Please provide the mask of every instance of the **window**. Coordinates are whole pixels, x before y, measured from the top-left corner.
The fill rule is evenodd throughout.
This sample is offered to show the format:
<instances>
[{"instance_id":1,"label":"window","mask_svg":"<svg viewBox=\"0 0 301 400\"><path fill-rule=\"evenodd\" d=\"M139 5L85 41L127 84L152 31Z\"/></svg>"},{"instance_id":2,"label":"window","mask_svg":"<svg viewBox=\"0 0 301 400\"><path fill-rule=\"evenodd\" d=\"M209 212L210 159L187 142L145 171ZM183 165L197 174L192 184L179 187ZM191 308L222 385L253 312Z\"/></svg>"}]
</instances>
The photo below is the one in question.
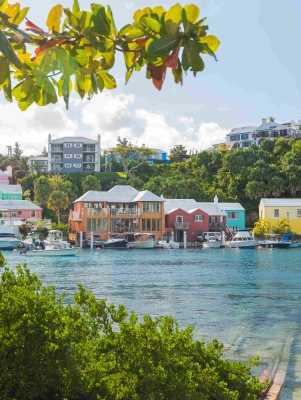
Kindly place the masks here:
<instances>
[{"instance_id":1,"label":"window","mask_svg":"<svg viewBox=\"0 0 301 400\"><path fill-rule=\"evenodd\" d=\"M248 140L249 136L249 134L245 133L247 134L242 134L241 136L241 140Z\"/></svg>"},{"instance_id":2,"label":"window","mask_svg":"<svg viewBox=\"0 0 301 400\"><path fill-rule=\"evenodd\" d=\"M202 215L194 215L194 221L199 222L203 222L204 220L204 216Z\"/></svg>"},{"instance_id":3,"label":"window","mask_svg":"<svg viewBox=\"0 0 301 400\"><path fill-rule=\"evenodd\" d=\"M32 218L36 217L35 211L31 211L31 216Z\"/></svg>"},{"instance_id":4,"label":"window","mask_svg":"<svg viewBox=\"0 0 301 400\"><path fill-rule=\"evenodd\" d=\"M64 146L69 148L72 147L72 143L65 143Z\"/></svg>"},{"instance_id":5,"label":"window","mask_svg":"<svg viewBox=\"0 0 301 400\"><path fill-rule=\"evenodd\" d=\"M278 209L274 209L274 216L275 218L279 218L279 210Z\"/></svg>"},{"instance_id":6,"label":"window","mask_svg":"<svg viewBox=\"0 0 301 400\"><path fill-rule=\"evenodd\" d=\"M12 211L11 215L12 217L16 217L16 211Z\"/></svg>"},{"instance_id":7,"label":"window","mask_svg":"<svg viewBox=\"0 0 301 400\"><path fill-rule=\"evenodd\" d=\"M87 219L87 232L107 232L107 219L105 218L90 218L92 219Z\"/></svg>"},{"instance_id":8,"label":"window","mask_svg":"<svg viewBox=\"0 0 301 400\"><path fill-rule=\"evenodd\" d=\"M64 157L67 158L72 158L72 154L65 154Z\"/></svg>"},{"instance_id":9,"label":"window","mask_svg":"<svg viewBox=\"0 0 301 400\"><path fill-rule=\"evenodd\" d=\"M113 232L117 232L121 233L128 232L139 232L139 220L135 218L112 218L110 222L110 231Z\"/></svg>"},{"instance_id":10,"label":"window","mask_svg":"<svg viewBox=\"0 0 301 400\"><path fill-rule=\"evenodd\" d=\"M5 200L6 199L5 195L2 195L2 200Z\"/></svg>"},{"instance_id":11,"label":"window","mask_svg":"<svg viewBox=\"0 0 301 400\"><path fill-rule=\"evenodd\" d=\"M53 158L55 160L61 160L61 156L59 155L54 155Z\"/></svg>"},{"instance_id":12,"label":"window","mask_svg":"<svg viewBox=\"0 0 301 400\"><path fill-rule=\"evenodd\" d=\"M161 203L157 203L157 212L161 212Z\"/></svg>"},{"instance_id":13,"label":"window","mask_svg":"<svg viewBox=\"0 0 301 400\"><path fill-rule=\"evenodd\" d=\"M228 214L228 218L231 219L239 219L239 213L237 212L229 212Z\"/></svg>"},{"instance_id":14,"label":"window","mask_svg":"<svg viewBox=\"0 0 301 400\"><path fill-rule=\"evenodd\" d=\"M74 143L74 147L79 148L83 147L82 146L82 143Z\"/></svg>"},{"instance_id":15,"label":"window","mask_svg":"<svg viewBox=\"0 0 301 400\"><path fill-rule=\"evenodd\" d=\"M245 148L249 147L250 146L250 142L242 142L242 147Z\"/></svg>"},{"instance_id":16,"label":"window","mask_svg":"<svg viewBox=\"0 0 301 400\"><path fill-rule=\"evenodd\" d=\"M157 209L156 204L157 203L152 203L152 212L156 212Z\"/></svg>"},{"instance_id":17,"label":"window","mask_svg":"<svg viewBox=\"0 0 301 400\"><path fill-rule=\"evenodd\" d=\"M45 165L48 165L48 161L45 161Z\"/></svg>"},{"instance_id":18,"label":"window","mask_svg":"<svg viewBox=\"0 0 301 400\"><path fill-rule=\"evenodd\" d=\"M82 158L82 154L75 154L74 157L77 158Z\"/></svg>"},{"instance_id":19,"label":"window","mask_svg":"<svg viewBox=\"0 0 301 400\"><path fill-rule=\"evenodd\" d=\"M16 200L16 196L12 196L12 200Z\"/></svg>"},{"instance_id":20,"label":"window","mask_svg":"<svg viewBox=\"0 0 301 400\"><path fill-rule=\"evenodd\" d=\"M65 168L71 168L72 166L72 164L65 164Z\"/></svg>"},{"instance_id":21,"label":"window","mask_svg":"<svg viewBox=\"0 0 301 400\"><path fill-rule=\"evenodd\" d=\"M161 231L161 227L162 227L160 219L142 219L142 231L144 232L148 232L153 231L151 232L157 231Z\"/></svg>"},{"instance_id":22,"label":"window","mask_svg":"<svg viewBox=\"0 0 301 400\"><path fill-rule=\"evenodd\" d=\"M74 164L72 165L76 168L81 168L81 164Z\"/></svg>"},{"instance_id":23,"label":"window","mask_svg":"<svg viewBox=\"0 0 301 400\"><path fill-rule=\"evenodd\" d=\"M150 203L143 203L143 207L142 211L145 212L150 212Z\"/></svg>"},{"instance_id":24,"label":"window","mask_svg":"<svg viewBox=\"0 0 301 400\"><path fill-rule=\"evenodd\" d=\"M297 209L297 218L301 218L301 209Z\"/></svg>"},{"instance_id":25,"label":"window","mask_svg":"<svg viewBox=\"0 0 301 400\"><path fill-rule=\"evenodd\" d=\"M18 211L17 213L18 217L21 217L22 215L22 211Z\"/></svg>"},{"instance_id":26,"label":"window","mask_svg":"<svg viewBox=\"0 0 301 400\"><path fill-rule=\"evenodd\" d=\"M231 135L230 138L231 143L233 141L235 141L239 140L239 136L238 138L237 135Z\"/></svg>"}]
</instances>

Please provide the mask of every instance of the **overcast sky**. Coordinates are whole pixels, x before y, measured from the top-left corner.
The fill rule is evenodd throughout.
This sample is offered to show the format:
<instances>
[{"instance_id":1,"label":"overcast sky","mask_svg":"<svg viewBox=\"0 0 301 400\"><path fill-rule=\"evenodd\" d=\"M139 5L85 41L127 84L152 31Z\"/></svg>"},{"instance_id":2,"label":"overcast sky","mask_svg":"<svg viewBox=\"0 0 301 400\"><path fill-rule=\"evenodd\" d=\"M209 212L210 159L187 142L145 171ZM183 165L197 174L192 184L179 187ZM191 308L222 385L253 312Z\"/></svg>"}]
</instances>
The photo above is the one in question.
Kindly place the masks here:
<instances>
[{"instance_id":1,"label":"overcast sky","mask_svg":"<svg viewBox=\"0 0 301 400\"><path fill-rule=\"evenodd\" d=\"M216 35L222 43L217 53L218 63L208 56L204 56L205 70L194 78L191 72L185 79L182 87L174 83L169 72L161 92L157 91L145 77L145 71L135 72L128 84L124 85L125 69L121 54L117 54L117 61L112 73L117 80L118 88L95 96L91 101L81 101L74 95L71 101L70 110L66 111L63 103L44 107L32 106L25 112L21 112L15 103L7 104L0 93L0 153L6 154L8 145L13 146L17 140L27 155L35 155L40 153L47 140L48 132L55 138L65 136L84 136L95 139L99 133L102 139L102 148L115 146L117 136L126 137L136 144L159 148L168 151L176 144L183 144L189 149L207 149L211 144L222 142L231 128L248 125L259 125L263 117L274 116L279 123L301 120L301 87L300 74L301 56L299 45L301 34L301 0L278 1L272 0L194 0L200 8L202 16L206 16L210 34ZM177 1L167 0L157 1L151 0L107 0L113 11L117 27L120 28L131 21L134 10L148 6L161 5L168 8ZM19 0L22 7L29 6L28 19L44 29L48 11L59 1L47 0ZM82 9L88 9L92 0L79 0ZM62 5L72 8L73 0L62 0ZM189 3L183 0L182 5Z\"/></svg>"}]
</instances>

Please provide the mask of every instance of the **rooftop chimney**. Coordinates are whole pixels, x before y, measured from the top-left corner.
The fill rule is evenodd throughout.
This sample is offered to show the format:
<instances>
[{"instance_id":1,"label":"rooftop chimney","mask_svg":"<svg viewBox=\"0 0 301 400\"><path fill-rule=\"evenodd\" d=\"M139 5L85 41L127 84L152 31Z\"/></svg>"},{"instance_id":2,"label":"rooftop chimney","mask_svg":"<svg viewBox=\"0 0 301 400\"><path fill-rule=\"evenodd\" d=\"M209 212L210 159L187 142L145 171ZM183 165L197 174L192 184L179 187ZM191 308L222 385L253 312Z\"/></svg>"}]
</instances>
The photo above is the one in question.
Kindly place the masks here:
<instances>
[{"instance_id":1,"label":"rooftop chimney","mask_svg":"<svg viewBox=\"0 0 301 400\"><path fill-rule=\"evenodd\" d=\"M262 118L262 125L266 124L267 122L267 118Z\"/></svg>"},{"instance_id":2,"label":"rooftop chimney","mask_svg":"<svg viewBox=\"0 0 301 400\"><path fill-rule=\"evenodd\" d=\"M218 197L219 196L215 195L214 200L214 204L218 204Z\"/></svg>"}]
</instances>

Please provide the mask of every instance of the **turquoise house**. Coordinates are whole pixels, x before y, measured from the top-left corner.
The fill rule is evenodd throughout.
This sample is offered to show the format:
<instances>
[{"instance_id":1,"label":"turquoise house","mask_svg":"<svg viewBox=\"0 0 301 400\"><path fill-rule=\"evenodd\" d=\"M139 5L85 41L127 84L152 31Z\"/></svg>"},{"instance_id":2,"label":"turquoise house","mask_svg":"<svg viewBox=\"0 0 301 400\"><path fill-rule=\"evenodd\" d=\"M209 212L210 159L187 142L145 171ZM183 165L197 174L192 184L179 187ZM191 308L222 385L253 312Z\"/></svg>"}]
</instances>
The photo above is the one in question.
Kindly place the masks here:
<instances>
[{"instance_id":1,"label":"turquoise house","mask_svg":"<svg viewBox=\"0 0 301 400\"><path fill-rule=\"evenodd\" d=\"M235 232L239 230L244 230L246 229L245 224L245 210L240 203L219 203L218 200L217 196L215 196L214 202L218 204L221 211L224 211L226 215L226 224L229 230L233 232Z\"/></svg>"},{"instance_id":2,"label":"turquoise house","mask_svg":"<svg viewBox=\"0 0 301 400\"><path fill-rule=\"evenodd\" d=\"M0 185L0 200L22 200L22 190L21 185Z\"/></svg>"}]
</instances>

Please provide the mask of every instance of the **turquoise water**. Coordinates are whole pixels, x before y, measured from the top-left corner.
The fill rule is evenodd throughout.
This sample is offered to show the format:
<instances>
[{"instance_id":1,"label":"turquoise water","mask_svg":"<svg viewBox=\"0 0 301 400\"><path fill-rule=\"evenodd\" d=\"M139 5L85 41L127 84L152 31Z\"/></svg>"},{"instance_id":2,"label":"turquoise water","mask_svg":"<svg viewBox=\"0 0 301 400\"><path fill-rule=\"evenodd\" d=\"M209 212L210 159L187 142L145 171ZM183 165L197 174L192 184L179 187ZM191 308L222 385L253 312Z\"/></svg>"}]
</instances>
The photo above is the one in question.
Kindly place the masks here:
<instances>
[{"instance_id":1,"label":"turquoise water","mask_svg":"<svg viewBox=\"0 0 301 400\"><path fill-rule=\"evenodd\" d=\"M266 249L262 250L200 249L161 250L126 250L122 251L102 250L98 251L82 250L77 257L63 258L27 258L19 253L5 252L9 267L13 267L20 262L27 262L32 272L36 272L45 284L55 284L59 293L66 292L68 301L77 290L77 283L82 282L86 288L93 290L97 298L107 298L109 303L124 304L128 310L134 310L140 317L144 314L159 315L170 315L177 319L182 327L195 325L195 338L204 337L207 341L215 338L224 343L227 359L243 361L260 354L260 366L253 372L259 375L265 370L272 376L277 367L287 371L283 392L281 399L301 399L301 261L301 249Z\"/></svg>"}]
</instances>

